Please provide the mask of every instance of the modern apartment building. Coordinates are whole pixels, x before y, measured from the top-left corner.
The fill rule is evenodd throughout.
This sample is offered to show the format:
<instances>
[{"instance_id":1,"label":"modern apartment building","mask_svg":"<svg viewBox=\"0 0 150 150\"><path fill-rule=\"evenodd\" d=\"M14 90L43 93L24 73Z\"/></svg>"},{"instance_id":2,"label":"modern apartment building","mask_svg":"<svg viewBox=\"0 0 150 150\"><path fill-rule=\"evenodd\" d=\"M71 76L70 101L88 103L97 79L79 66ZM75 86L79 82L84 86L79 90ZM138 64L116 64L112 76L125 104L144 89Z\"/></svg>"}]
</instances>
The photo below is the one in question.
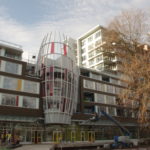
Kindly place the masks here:
<instances>
[{"instance_id":1,"label":"modern apartment building","mask_svg":"<svg viewBox=\"0 0 150 150\"><path fill-rule=\"evenodd\" d=\"M22 61L22 55L23 51L20 46L5 42L0 41L0 134L6 135L7 132L21 136L21 143L33 143L71 141L88 141L112 139L116 135L121 135L119 129L109 120L103 116L96 122L90 122L89 120L95 112L100 114L100 110L104 110L108 114L113 117L130 130L134 138L143 137L149 137L150 131L145 131L139 132L139 128L137 122L137 111L131 107L137 103L132 103L128 106L123 106L118 98L118 95L122 89L126 88L126 84L121 80L117 74L106 73L105 69L107 70L104 51L100 51L104 42L103 34L105 30L102 26L97 26L80 38L78 40L78 66L76 65L75 54L75 43L64 35L51 33L46 35L43 40L40 49L38 57L37 64L29 64ZM89 64L90 60L94 60L94 64ZM34 71L34 66L36 66L36 74ZM85 55L86 60L82 60ZM90 49L91 44L94 46ZM115 62L117 60L111 60Z\"/></svg>"},{"instance_id":2,"label":"modern apartment building","mask_svg":"<svg viewBox=\"0 0 150 150\"><path fill-rule=\"evenodd\" d=\"M16 133L16 134L21 135L24 140L29 141L28 137L29 138L33 141L35 141L35 138L31 139L31 135L36 134L38 133L32 128L36 124L35 123L39 118L43 117L42 104L40 98L40 78L34 76L30 76L27 71L27 63L22 61L22 55L23 51L21 47L21 46L3 41L0 41L0 133L3 133L4 135L9 132L14 132L14 128Z\"/></svg>"},{"instance_id":3,"label":"modern apartment building","mask_svg":"<svg viewBox=\"0 0 150 150\"><path fill-rule=\"evenodd\" d=\"M117 62L118 61L116 56L114 55L113 57L109 58L106 52L105 48L102 47L106 44L107 44L106 39L106 35L107 37L110 36L105 34L107 34L107 29L99 25L98 25L87 32L81 36L77 39L77 62L79 66L81 66L85 67L90 68L101 71L104 70L111 70L115 71L118 69Z\"/></svg>"}]
</instances>

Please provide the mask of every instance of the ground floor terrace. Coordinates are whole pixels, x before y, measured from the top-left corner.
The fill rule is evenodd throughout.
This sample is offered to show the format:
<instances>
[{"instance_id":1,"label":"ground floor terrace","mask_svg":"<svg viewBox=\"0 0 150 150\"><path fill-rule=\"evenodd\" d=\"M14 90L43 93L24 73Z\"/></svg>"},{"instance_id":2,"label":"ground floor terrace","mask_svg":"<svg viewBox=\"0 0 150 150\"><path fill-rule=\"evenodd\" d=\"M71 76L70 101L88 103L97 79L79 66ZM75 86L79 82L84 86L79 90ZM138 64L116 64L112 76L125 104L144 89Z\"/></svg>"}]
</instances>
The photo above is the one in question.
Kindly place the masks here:
<instances>
[{"instance_id":1,"label":"ground floor terrace","mask_svg":"<svg viewBox=\"0 0 150 150\"><path fill-rule=\"evenodd\" d=\"M34 144L54 142L56 143L65 142L88 141L92 142L102 140L112 140L114 136L118 135L122 135L120 131L117 126L99 125L95 125L97 126L91 125L82 125L76 122L77 123L73 123L70 125L46 125L27 123L1 122L0 125L0 136L1 142L3 142L8 143L9 141L8 137L12 136L11 137L12 141L13 140L17 137L22 144ZM150 138L150 130L146 129L139 129L138 127L134 126L129 126L126 128L132 133L131 138L137 139L140 138Z\"/></svg>"}]
</instances>

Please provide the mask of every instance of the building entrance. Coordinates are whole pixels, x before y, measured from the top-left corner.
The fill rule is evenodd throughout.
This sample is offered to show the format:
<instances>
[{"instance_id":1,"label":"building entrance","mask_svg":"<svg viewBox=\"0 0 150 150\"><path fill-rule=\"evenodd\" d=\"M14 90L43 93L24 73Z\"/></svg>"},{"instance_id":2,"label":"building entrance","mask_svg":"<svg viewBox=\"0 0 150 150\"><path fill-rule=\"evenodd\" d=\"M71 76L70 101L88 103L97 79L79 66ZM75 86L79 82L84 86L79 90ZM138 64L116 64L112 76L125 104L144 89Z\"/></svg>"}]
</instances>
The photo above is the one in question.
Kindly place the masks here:
<instances>
[{"instance_id":1,"label":"building entrance","mask_svg":"<svg viewBox=\"0 0 150 150\"><path fill-rule=\"evenodd\" d=\"M88 131L88 141L90 142L94 142L95 140L95 132L93 131Z\"/></svg>"},{"instance_id":2,"label":"building entrance","mask_svg":"<svg viewBox=\"0 0 150 150\"><path fill-rule=\"evenodd\" d=\"M10 142L10 140L12 137L12 129L10 128L1 128L0 131L0 138L2 143Z\"/></svg>"},{"instance_id":3,"label":"building entrance","mask_svg":"<svg viewBox=\"0 0 150 150\"><path fill-rule=\"evenodd\" d=\"M81 131L80 136L81 141L85 141L85 131Z\"/></svg>"},{"instance_id":4,"label":"building entrance","mask_svg":"<svg viewBox=\"0 0 150 150\"><path fill-rule=\"evenodd\" d=\"M53 131L53 142L58 143L60 143L62 140L62 131Z\"/></svg>"},{"instance_id":5,"label":"building entrance","mask_svg":"<svg viewBox=\"0 0 150 150\"><path fill-rule=\"evenodd\" d=\"M36 131L32 131L32 143L33 143L37 144L42 142L42 131L34 130Z\"/></svg>"},{"instance_id":6,"label":"building entrance","mask_svg":"<svg viewBox=\"0 0 150 150\"><path fill-rule=\"evenodd\" d=\"M75 131L71 131L71 141L74 142L76 141L76 132Z\"/></svg>"}]
</instances>

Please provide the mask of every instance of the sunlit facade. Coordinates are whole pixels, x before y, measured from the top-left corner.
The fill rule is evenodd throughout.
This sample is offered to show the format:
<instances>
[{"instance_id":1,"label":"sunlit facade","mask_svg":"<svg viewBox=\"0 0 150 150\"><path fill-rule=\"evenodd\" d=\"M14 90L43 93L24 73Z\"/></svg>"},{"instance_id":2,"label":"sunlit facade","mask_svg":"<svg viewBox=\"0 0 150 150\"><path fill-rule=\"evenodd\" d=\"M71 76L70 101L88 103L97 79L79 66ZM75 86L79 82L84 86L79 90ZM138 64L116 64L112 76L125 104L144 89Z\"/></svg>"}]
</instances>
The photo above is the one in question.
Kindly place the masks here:
<instances>
[{"instance_id":1,"label":"sunlit facade","mask_svg":"<svg viewBox=\"0 0 150 150\"><path fill-rule=\"evenodd\" d=\"M48 124L50 123L55 124L69 124L71 123L71 119L72 113L76 111L77 99L78 74L78 71L75 60L75 51L72 46L73 45L67 37L63 35L60 35L60 33L50 33L45 36L41 45L38 58L37 70L42 79L42 95L45 118L45 123Z\"/></svg>"}]
</instances>

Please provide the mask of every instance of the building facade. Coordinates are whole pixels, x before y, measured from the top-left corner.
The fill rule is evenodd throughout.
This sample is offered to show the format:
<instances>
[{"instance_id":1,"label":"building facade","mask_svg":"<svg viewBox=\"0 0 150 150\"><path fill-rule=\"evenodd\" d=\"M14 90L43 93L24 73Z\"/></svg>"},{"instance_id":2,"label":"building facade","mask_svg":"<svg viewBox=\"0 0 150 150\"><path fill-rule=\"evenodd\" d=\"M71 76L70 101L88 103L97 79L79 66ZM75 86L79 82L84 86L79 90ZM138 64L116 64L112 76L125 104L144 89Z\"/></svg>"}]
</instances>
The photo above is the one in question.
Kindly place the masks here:
<instances>
[{"instance_id":1,"label":"building facade","mask_svg":"<svg viewBox=\"0 0 150 150\"><path fill-rule=\"evenodd\" d=\"M20 46L1 41L0 44L0 135L6 136L8 132L12 133L12 136L16 135L20 136L21 143L31 143L59 142L66 141L64 142L87 141L93 142L96 140L110 140L116 135L121 135L119 128L115 126L112 122L102 115L99 121L95 122L88 121L95 113L100 114L102 110L117 120L132 133L132 138L149 137L150 131L140 131L137 121L137 111L131 107L137 104L136 103L132 103L127 106L123 106L121 102L118 98L118 94L124 89L126 88L126 84L121 80L119 75L110 72L106 72L105 64L106 64L104 57L105 56L102 45L103 45L105 40L103 34L105 29L100 26L99 25L78 39L78 49L77 53L78 63L78 67L75 59L75 44L73 40L59 33L51 33L46 35L43 40L40 49L37 61L37 64L29 64L22 61L22 55L23 51ZM36 71L33 70L36 65ZM91 60L95 63L90 63Z\"/></svg>"},{"instance_id":2,"label":"building facade","mask_svg":"<svg viewBox=\"0 0 150 150\"><path fill-rule=\"evenodd\" d=\"M118 70L118 63L117 65L118 58L114 55L110 57L108 57L107 53L107 49L103 48L105 47L103 46L107 44L107 39L109 35L107 35L107 29L99 25L98 25L87 32L81 36L77 39L77 61L78 65L83 67L90 68L96 70L102 71L103 70L110 70L114 71Z\"/></svg>"},{"instance_id":3,"label":"building facade","mask_svg":"<svg viewBox=\"0 0 150 150\"><path fill-rule=\"evenodd\" d=\"M26 67L27 69L27 63L22 61L22 55L23 51L21 47L18 45L10 43L4 41L0 41L0 133L6 136L7 133L13 133L15 129L16 135L21 135L23 141L30 141L30 142L35 140L32 136L33 134L37 134L34 129L35 123L37 119L43 117L42 104L40 98L40 78L33 76L29 76Z\"/></svg>"}]
</instances>

